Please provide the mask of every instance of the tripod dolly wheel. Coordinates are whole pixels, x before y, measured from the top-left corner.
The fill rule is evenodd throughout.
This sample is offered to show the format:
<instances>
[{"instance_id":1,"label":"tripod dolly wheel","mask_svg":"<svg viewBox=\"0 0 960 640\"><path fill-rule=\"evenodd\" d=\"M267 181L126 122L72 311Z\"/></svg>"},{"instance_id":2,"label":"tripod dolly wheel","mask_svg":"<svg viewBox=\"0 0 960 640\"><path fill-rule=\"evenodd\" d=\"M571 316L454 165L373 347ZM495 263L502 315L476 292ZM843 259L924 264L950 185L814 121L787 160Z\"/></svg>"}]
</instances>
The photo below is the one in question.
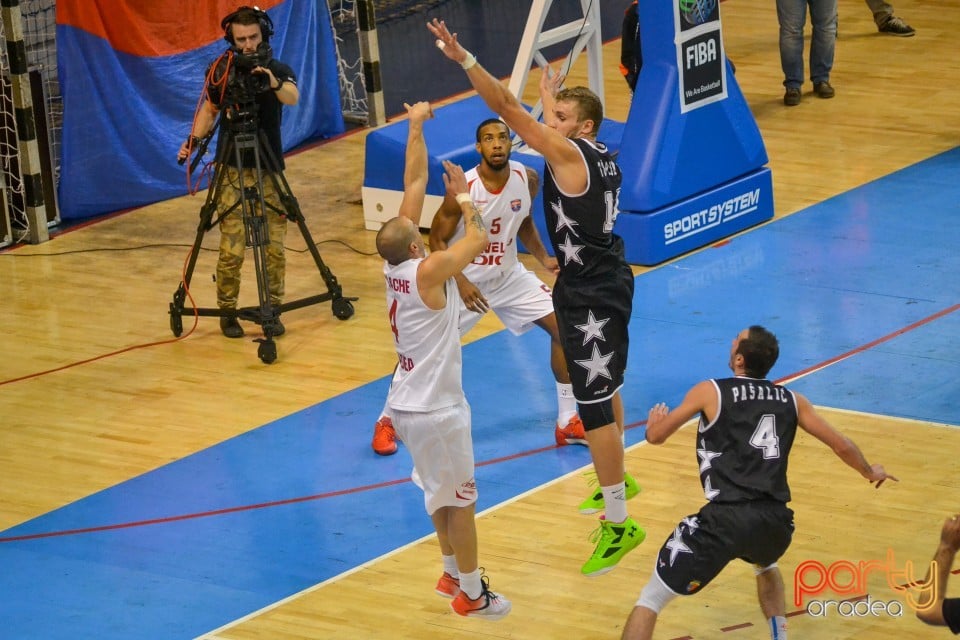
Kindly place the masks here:
<instances>
[{"instance_id":1,"label":"tripod dolly wheel","mask_svg":"<svg viewBox=\"0 0 960 640\"><path fill-rule=\"evenodd\" d=\"M172 332L175 337L180 337L183 331L183 327L182 316L176 312L172 304L171 303L170 314L170 326Z\"/></svg>"},{"instance_id":2,"label":"tripod dolly wheel","mask_svg":"<svg viewBox=\"0 0 960 640\"><path fill-rule=\"evenodd\" d=\"M354 308L350 300L343 298L337 298L332 301L332 309L333 313L338 319L343 320L348 319L354 315Z\"/></svg>"},{"instance_id":3,"label":"tripod dolly wheel","mask_svg":"<svg viewBox=\"0 0 960 640\"><path fill-rule=\"evenodd\" d=\"M182 313L184 308L185 290L182 283L173 296L173 299L169 306L170 322L170 327L172 332L175 337L180 337L183 331Z\"/></svg>"},{"instance_id":4,"label":"tripod dolly wheel","mask_svg":"<svg viewBox=\"0 0 960 640\"><path fill-rule=\"evenodd\" d=\"M258 356L261 361L266 364L271 364L277 360L277 354L276 343L271 338L256 340L259 344L258 349Z\"/></svg>"}]
</instances>

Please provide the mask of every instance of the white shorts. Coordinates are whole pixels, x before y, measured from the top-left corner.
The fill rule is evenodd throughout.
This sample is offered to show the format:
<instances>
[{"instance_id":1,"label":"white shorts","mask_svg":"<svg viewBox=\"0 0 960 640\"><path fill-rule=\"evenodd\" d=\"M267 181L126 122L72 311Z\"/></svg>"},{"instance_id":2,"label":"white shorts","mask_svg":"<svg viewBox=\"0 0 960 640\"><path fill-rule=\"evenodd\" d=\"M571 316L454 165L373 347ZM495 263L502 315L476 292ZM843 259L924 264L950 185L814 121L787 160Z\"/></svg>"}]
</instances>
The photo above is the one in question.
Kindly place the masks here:
<instances>
[{"instance_id":1,"label":"white shorts","mask_svg":"<svg viewBox=\"0 0 960 640\"><path fill-rule=\"evenodd\" d=\"M536 321L554 312L551 289L522 264L518 262L513 269L497 277L485 281L474 283L488 302L490 309L514 335L521 335L533 327ZM484 315L467 309L461 298L459 327L460 335L465 335Z\"/></svg>"},{"instance_id":2,"label":"white shorts","mask_svg":"<svg viewBox=\"0 0 960 640\"><path fill-rule=\"evenodd\" d=\"M424 502L427 513L431 515L440 507L467 507L476 502L477 492L474 475L474 460L471 431L471 414L469 404L465 401L456 405L430 412L411 412L396 410L391 411L394 428L408 450L414 462L414 469L410 478L424 491Z\"/></svg>"}]
</instances>

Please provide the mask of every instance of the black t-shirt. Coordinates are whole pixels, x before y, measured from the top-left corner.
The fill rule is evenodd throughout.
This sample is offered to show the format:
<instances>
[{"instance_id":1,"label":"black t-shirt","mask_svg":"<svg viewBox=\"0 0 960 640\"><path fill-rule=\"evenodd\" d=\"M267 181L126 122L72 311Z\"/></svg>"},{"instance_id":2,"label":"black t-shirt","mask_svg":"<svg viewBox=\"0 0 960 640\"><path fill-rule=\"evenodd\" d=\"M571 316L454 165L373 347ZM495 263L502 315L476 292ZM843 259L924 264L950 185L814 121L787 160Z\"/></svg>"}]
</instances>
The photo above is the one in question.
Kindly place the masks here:
<instances>
[{"instance_id":1,"label":"black t-shirt","mask_svg":"<svg viewBox=\"0 0 960 640\"><path fill-rule=\"evenodd\" d=\"M582 155L588 174L587 187L582 194L565 194L556 183L550 165L545 166L543 191L544 195L543 206L550 239L560 267L560 279L570 282L602 276L626 267L622 239L611 231L618 213L618 203L622 177L620 169L602 143L579 138L572 140Z\"/></svg>"},{"instance_id":2,"label":"black t-shirt","mask_svg":"<svg viewBox=\"0 0 960 640\"><path fill-rule=\"evenodd\" d=\"M212 63L217 66L207 90L207 95L213 105L221 111L220 132L217 148L217 157L227 154L223 161L236 167L234 150L224 150L223 145L231 132L238 134L246 131L245 124L256 123L257 139L262 131L270 152L276 160L277 165L272 164L267 153L261 153L260 167L268 171L282 171L285 167L283 156L281 132L282 109L283 105L269 87L261 91L260 82L267 82L257 74L245 73L234 68L229 71L229 82L223 82L222 78L226 64L225 56ZM272 59L265 65L280 82L296 84L296 77L291 67L276 59ZM246 168L255 168L255 160L252 151L244 151L241 164Z\"/></svg>"},{"instance_id":3,"label":"black t-shirt","mask_svg":"<svg viewBox=\"0 0 960 640\"><path fill-rule=\"evenodd\" d=\"M712 502L728 503L755 500L773 500L785 503L790 501L790 491L787 482L788 457L798 428L797 406L793 393L783 387L767 380L742 377L711 380L720 393L717 417L708 425L701 414L697 437L697 455L705 497Z\"/></svg>"}]
</instances>

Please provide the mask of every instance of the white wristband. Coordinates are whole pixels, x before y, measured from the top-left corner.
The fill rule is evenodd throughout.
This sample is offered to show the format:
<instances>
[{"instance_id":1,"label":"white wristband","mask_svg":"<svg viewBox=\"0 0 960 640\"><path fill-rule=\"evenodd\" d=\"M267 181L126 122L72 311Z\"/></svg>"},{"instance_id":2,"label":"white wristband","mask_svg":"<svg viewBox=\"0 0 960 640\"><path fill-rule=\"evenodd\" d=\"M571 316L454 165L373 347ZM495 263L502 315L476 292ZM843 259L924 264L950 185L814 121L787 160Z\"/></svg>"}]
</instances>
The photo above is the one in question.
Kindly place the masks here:
<instances>
[{"instance_id":1,"label":"white wristband","mask_svg":"<svg viewBox=\"0 0 960 640\"><path fill-rule=\"evenodd\" d=\"M472 204L472 199L469 193L460 193L455 196L457 203L461 205L468 202Z\"/></svg>"},{"instance_id":2,"label":"white wristband","mask_svg":"<svg viewBox=\"0 0 960 640\"><path fill-rule=\"evenodd\" d=\"M473 67L477 63L477 59L473 54L468 51L466 56L461 65L464 70L468 70Z\"/></svg>"}]
</instances>

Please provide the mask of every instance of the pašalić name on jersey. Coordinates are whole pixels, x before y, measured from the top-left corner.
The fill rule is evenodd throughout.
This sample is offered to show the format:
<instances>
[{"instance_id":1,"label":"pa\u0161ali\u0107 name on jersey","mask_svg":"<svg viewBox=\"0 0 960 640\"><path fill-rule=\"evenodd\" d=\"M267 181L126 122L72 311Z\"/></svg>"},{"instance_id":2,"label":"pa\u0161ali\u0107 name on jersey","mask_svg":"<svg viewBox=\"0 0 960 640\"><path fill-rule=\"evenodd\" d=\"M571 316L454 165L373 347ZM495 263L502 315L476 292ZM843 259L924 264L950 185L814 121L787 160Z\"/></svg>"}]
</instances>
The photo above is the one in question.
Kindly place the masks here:
<instances>
[{"instance_id":1,"label":"pa\u0161ali\u0107 name on jersey","mask_svg":"<svg viewBox=\"0 0 960 640\"><path fill-rule=\"evenodd\" d=\"M726 200L720 203L682 217L664 225L664 239L669 240L694 235L724 222L755 210L760 200L760 189L758 188Z\"/></svg>"},{"instance_id":2,"label":"pa\u0161ali\u0107 name on jersey","mask_svg":"<svg viewBox=\"0 0 960 640\"><path fill-rule=\"evenodd\" d=\"M787 391L782 387L777 387L769 383L749 382L745 382L731 388L734 403L752 400L763 400L778 401L784 403L788 402L787 395Z\"/></svg>"}]
</instances>

